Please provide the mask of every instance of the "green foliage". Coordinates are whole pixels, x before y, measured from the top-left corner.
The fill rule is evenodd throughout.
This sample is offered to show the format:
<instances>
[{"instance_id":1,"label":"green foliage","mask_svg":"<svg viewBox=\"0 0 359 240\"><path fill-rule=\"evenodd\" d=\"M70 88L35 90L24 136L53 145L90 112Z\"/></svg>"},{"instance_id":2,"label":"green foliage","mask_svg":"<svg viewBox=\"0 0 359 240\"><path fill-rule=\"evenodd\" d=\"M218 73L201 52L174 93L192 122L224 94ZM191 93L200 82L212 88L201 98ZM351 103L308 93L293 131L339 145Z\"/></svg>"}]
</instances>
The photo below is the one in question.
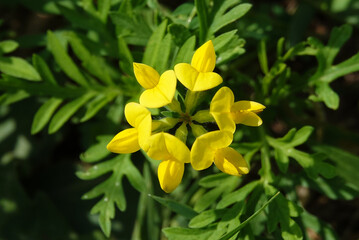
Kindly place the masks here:
<instances>
[{"instance_id":1,"label":"green foliage","mask_svg":"<svg viewBox=\"0 0 359 240\"><path fill-rule=\"evenodd\" d=\"M7 2L3 9L22 12L25 7L36 13L37 18L46 20L46 29L27 35L11 28L7 17L0 21L0 177L0 239L48 238L52 239L147 239L154 240L166 236L169 240L186 239L206 240L243 239L312 239L311 232L323 239L337 239L341 237L336 232L341 226L334 228L322 220L323 214L313 208L314 196L338 204L357 198L359 193L359 158L355 155L359 141L356 123L358 98L353 98L359 65L359 48L355 42L358 37L359 16L353 14L358 7L353 1L299 1L296 9L285 8L278 3L232 0L199 0L183 2L113 0L53 1L31 1L17 0L14 6ZM213 168L197 173L187 164L181 185L169 195L160 190L156 173L159 162L149 158L144 152L114 156L105 148L113 136L128 125L124 118L124 105L129 102L137 102L142 91L133 74L133 62L144 63L156 69L160 74L180 63L190 63L195 49L212 39L216 54L216 70L223 78L223 85L232 89L241 100L252 100L264 104L267 108L260 115L264 125L255 129L238 124L232 147L242 154L251 168L250 173L239 178L220 173ZM176 117L169 109L163 108L157 112L151 110L154 120L160 120L161 116ZM201 105L208 109L215 89L203 93ZM81 220L72 220L75 209L84 208ZM73 199L66 199L67 195L79 200L81 194L84 201L70 209ZM183 86L178 82L178 100L184 102ZM310 191L312 202L307 202L300 189ZM33 229L27 226L35 217L37 222ZM319 13L324 30L315 17ZM47 19L58 19L60 24L55 24ZM192 143L195 137L189 136L187 143ZM216 128L213 123L208 123L208 129ZM337 208L330 215L341 214ZM40 190L35 187L42 183Z\"/></svg>"}]
</instances>

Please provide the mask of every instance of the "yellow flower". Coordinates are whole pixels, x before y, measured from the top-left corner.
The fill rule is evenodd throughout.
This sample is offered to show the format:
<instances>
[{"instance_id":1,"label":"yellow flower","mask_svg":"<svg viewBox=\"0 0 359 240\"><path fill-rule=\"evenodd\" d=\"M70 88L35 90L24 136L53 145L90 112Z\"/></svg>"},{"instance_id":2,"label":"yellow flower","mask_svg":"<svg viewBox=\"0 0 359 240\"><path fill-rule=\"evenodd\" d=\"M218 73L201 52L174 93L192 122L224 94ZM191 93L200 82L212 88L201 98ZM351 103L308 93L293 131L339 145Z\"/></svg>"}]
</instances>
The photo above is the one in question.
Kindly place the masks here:
<instances>
[{"instance_id":1,"label":"yellow flower","mask_svg":"<svg viewBox=\"0 0 359 240\"><path fill-rule=\"evenodd\" d=\"M110 142L107 146L108 150L115 153L132 153L137 151L141 148L146 149L149 147L147 142L151 134L152 123L151 114L145 107L137 103L132 102L125 105L125 116L129 124L134 127L122 131L117 134Z\"/></svg>"},{"instance_id":2,"label":"yellow flower","mask_svg":"<svg viewBox=\"0 0 359 240\"><path fill-rule=\"evenodd\" d=\"M249 126L259 126L262 124L262 120L256 113L260 112L266 107L259 103L252 101L240 101L234 102L234 96L232 91L227 87L223 87L219 89L213 98L210 105L210 112L221 130L226 131L234 132L236 128L236 124L243 124Z\"/></svg>"},{"instance_id":3,"label":"yellow flower","mask_svg":"<svg viewBox=\"0 0 359 240\"><path fill-rule=\"evenodd\" d=\"M161 132L151 136L149 141L150 145L147 151L147 155L153 159L163 161L159 164L158 171L158 177L161 187L165 192L169 193L173 191L180 183L182 179L184 171L184 164L190 162L190 152L187 146L180 140L176 137L170 134Z\"/></svg>"},{"instance_id":4,"label":"yellow flower","mask_svg":"<svg viewBox=\"0 0 359 240\"><path fill-rule=\"evenodd\" d=\"M211 40L210 40L197 49L192 58L191 64L183 63L177 64L174 68L176 75L179 81L187 88L192 91L202 91L210 89L215 87L222 83L223 79L219 74L213 72L216 62L216 58L213 44Z\"/></svg>"},{"instance_id":5,"label":"yellow flower","mask_svg":"<svg viewBox=\"0 0 359 240\"><path fill-rule=\"evenodd\" d=\"M175 93L177 80L174 71L170 70L166 71L160 76L156 70L149 66L144 64L134 62L133 65L135 77L141 86L146 89L140 96L140 104L146 107L151 108L157 108L162 107L172 102Z\"/></svg>"},{"instance_id":6,"label":"yellow flower","mask_svg":"<svg viewBox=\"0 0 359 240\"><path fill-rule=\"evenodd\" d=\"M193 144L191 151L191 161L192 167L196 170L202 170L207 168L211 166L213 162L223 172L231 175L240 176L243 174L247 174L249 171L248 165L242 155L232 148L228 147L231 143L233 139L233 136L231 132L218 130L206 133L197 138Z\"/></svg>"}]
</instances>

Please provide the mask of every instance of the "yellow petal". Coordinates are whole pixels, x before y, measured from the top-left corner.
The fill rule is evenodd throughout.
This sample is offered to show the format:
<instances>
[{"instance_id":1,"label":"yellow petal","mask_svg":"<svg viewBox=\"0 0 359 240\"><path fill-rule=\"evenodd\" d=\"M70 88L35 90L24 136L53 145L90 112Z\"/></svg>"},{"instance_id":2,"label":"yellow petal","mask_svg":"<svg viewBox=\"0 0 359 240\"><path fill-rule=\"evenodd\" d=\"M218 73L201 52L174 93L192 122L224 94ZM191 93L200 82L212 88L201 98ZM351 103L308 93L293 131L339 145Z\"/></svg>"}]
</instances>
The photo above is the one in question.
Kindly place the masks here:
<instances>
[{"instance_id":1,"label":"yellow petal","mask_svg":"<svg viewBox=\"0 0 359 240\"><path fill-rule=\"evenodd\" d=\"M197 49L192 58L191 64L197 71L202 72L212 72L214 69L216 61L216 57L214 48L213 44L211 40L209 40L199 48Z\"/></svg>"},{"instance_id":2,"label":"yellow petal","mask_svg":"<svg viewBox=\"0 0 359 240\"><path fill-rule=\"evenodd\" d=\"M157 85L160 78L160 77L157 71L151 67L145 64L137 63L134 62L133 64L134 72L136 78L138 82L143 88L148 89L155 87Z\"/></svg>"},{"instance_id":3,"label":"yellow petal","mask_svg":"<svg viewBox=\"0 0 359 240\"><path fill-rule=\"evenodd\" d=\"M218 74L213 72L206 72L204 73L200 72L195 81L192 91L204 91L215 87L222 83L223 81L222 77Z\"/></svg>"},{"instance_id":4,"label":"yellow petal","mask_svg":"<svg viewBox=\"0 0 359 240\"><path fill-rule=\"evenodd\" d=\"M214 160L214 156L217 149L226 147L230 145L233 139L233 133L226 131L213 131L202 135L196 139L192 146L191 153L191 161L192 167L196 170L202 170L207 168L211 166L211 165Z\"/></svg>"},{"instance_id":5,"label":"yellow petal","mask_svg":"<svg viewBox=\"0 0 359 240\"><path fill-rule=\"evenodd\" d=\"M138 138L139 146L146 152L149 147L149 139L151 135L152 127L152 122L151 115L147 115L138 125L137 127L138 133Z\"/></svg>"},{"instance_id":6,"label":"yellow petal","mask_svg":"<svg viewBox=\"0 0 359 240\"><path fill-rule=\"evenodd\" d=\"M237 111L244 110L254 112L261 112L264 108L265 110L265 106L259 103L252 101L236 101L232 106L232 111Z\"/></svg>"},{"instance_id":7,"label":"yellow petal","mask_svg":"<svg viewBox=\"0 0 359 240\"><path fill-rule=\"evenodd\" d=\"M239 111L235 112L232 112L232 117L236 124L243 124L249 126L259 126L262 124L262 120L257 114L253 112L243 111Z\"/></svg>"},{"instance_id":8,"label":"yellow petal","mask_svg":"<svg viewBox=\"0 0 359 240\"><path fill-rule=\"evenodd\" d=\"M182 179L184 171L184 163L181 163L176 161L166 160L168 161L163 161L159 164L158 171L158 177L160 184L161 188L166 192L169 193L173 191L180 183Z\"/></svg>"},{"instance_id":9,"label":"yellow petal","mask_svg":"<svg viewBox=\"0 0 359 240\"><path fill-rule=\"evenodd\" d=\"M136 127L139 125L142 120L149 116L151 116L151 114L148 109L147 109L143 106L137 103L131 102L125 105L125 115L128 122L131 126Z\"/></svg>"},{"instance_id":10,"label":"yellow petal","mask_svg":"<svg viewBox=\"0 0 359 240\"><path fill-rule=\"evenodd\" d=\"M149 140L150 145L147 152L148 156L154 159L159 160L175 160L179 162L186 163L190 162L190 152L187 146L180 140L176 137L168 133L161 132L156 134L152 135Z\"/></svg>"},{"instance_id":11,"label":"yellow petal","mask_svg":"<svg viewBox=\"0 0 359 240\"><path fill-rule=\"evenodd\" d=\"M210 111L211 113L216 112L231 112L231 108L234 102L234 95L231 89L227 87L223 87L219 89L214 96L210 104Z\"/></svg>"},{"instance_id":12,"label":"yellow petal","mask_svg":"<svg viewBox=\"0 0 359 240\"><path fill-rule=\"evenodd\" d=\"M192 91L196 81L197 77L199 74L199 72L189 64L185 63L180 63L176 65L175 65L174 69L177 79L188 89Z\"/></svg>"},{"instance_id":13,"label":"yellow petal","mask_svg":"<svg viewBox=\"0 0 359 240\"><path fill-rule=\"evenodd\" d=\"M140 104L146 107L151 108L159 108L171 103L175 93L177 80L175 74L173 70L168 70L162 74L158 83L154 88L145 90L141 95L140 98Z\"/></svg>"},{"instance_id":14,"label":"yellow petal","mask_svg":"<svg viewBox=\"0 0 359 240\"><path fill-rule=\"evenodd\" d=\"M112 152L117 153L132 153L138 151L140 148L138 141L138 131L134 128L129 128L118 133L110 142L107 146L107 149Z\"/></svg>"},{"instance_id":15,"label":"yellow petal","mask_svg":"<svg viewBox=\"0 0 359 240\"><path fill-rule=\"evenodd\" d=\"M220 130L229 131L233 133L235 133L234 132L236 128L235 123L232 117L231 110L231 108L234 102L234 96L232 90L227 87L221 87L223 88L219 89L213 98L210 105L210 113L211 113L220 129Z\"/></svg>"},{"instance_id":16,"label":"yellow petal","mask_svg":"<svg viewBox=\"0 0 359 240\"><path fill-rule=\"evenodd\" d=\"M240 176L243 174L247 174L249 171L248 165L242 155L232 148L228 147L225 148L219 149L218 149L215 154L214 162L217 167L223 172L231 175Z\"/></svg>"},{"instance_id":17,"label":"yellow petal","mask_svg":"<svg viewBox=\"0 0 359 240\"><path fill-rule=\"evenodd\" d=\"M228 131L232 133L234 133L236 129L236 125L234 121L231 113L226 113L212 113L212 115L214 118L220 130L224 131Z\"/></svg>"}]
</instances>

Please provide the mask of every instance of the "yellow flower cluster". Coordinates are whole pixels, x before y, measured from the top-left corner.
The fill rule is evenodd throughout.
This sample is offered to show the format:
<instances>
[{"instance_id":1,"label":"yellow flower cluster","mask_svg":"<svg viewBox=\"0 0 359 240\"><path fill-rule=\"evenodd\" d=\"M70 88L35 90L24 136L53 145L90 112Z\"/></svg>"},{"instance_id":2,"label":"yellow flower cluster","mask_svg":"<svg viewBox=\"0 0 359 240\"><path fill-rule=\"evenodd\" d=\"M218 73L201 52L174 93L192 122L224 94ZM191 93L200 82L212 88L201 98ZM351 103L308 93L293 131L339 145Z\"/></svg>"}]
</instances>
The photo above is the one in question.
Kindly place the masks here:
<instances>
[{"instance_id":1,"label":"yellow flower cluster","mask_svg":"<svg viewBox=\"0 0 359 240\"><path fill-rule=\"evenodd\" d=\"M200 92L213 88L222 83L222 77L213 71L215 67L216 57L212 41L208 41L196 50L192 58L191 64L179 63L171 70L166 71L160 76L156 70L149 66L139 63L133 63L135 77L139 83L145 90L141 95L138 103L130 102L125 107L125 116L128 122L133 128L124 130L117 134L107 146L108 150L115 153L132 153L142 149L153 159L161 161L158 168L158 176L161 188L168 193L173 191L180 183L183 176L185 163L190 163L195 170L202 170L211 166L213 162L222 172L237 176L249 173L249 168L242 155L229 146L233 140L233 134L236 128L236 124L242 124L252 126L260 126L262 122L261 118L256 114L264 109L264 105L251 101L242 101L234 102L233 92L227 87L220 88L214 96L210 104L210 109L198 111L192 117L192 113L195 109ZM146 108L159 108L165 106L180 117L169 117L158 120L152 120L150 111ZM181 105L175 96L177 79L188 89L184 103L184 110L182 110ZM191 127L193 134L196 138L190 151L186 144L188 132L187 125ZM218 126L219 130L208 132L200 123L215 121ZM175 127L178 123L182 123L177 129L174 135L164 132Z\"/></svg>"}]
</instances>

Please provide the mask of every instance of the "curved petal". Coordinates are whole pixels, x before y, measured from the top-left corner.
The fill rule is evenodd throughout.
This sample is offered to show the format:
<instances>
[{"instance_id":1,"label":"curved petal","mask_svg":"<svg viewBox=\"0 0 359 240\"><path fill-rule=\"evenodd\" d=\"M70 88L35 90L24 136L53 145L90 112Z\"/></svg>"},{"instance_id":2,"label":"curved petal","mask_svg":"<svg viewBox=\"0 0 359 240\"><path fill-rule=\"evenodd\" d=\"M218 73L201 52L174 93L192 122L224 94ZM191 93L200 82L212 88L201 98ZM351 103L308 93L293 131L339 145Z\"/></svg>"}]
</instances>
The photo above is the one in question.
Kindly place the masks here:
<instances>
[{"instance_id":1,"label":"curved petal","mask_svg":"<svg viewBox=\"0 0 359 240\"><path fill-rule=\"evenodd\" d=\"M151 115L147 115L138 125L137 127L138 133L138 139L139 145L144 151L148 150L149 146L149 139L151 135L152 127L152 122Z\"/></svg>"},{"instance_id":2,"label":"curved petal","mask_svg":"<svg viewBox=\"0 0 359 240\"><path fill-rule=\"evenodd\" d=\"M209 40L196 50L192 58L191 64L197 71L202 72L212 72L214 69L216 61L216 57L214 48L213 44L211 40Z\"/></svg>"},{"instance_id":3,"label":"curved petal","mask_svg":"<svg viewBox=\"0 0 359 240\"><path fill-rule=\"evenodd\" d=\"M173 70L168 70L162 74L158 83L154 88L150 89L144 91L140 97L140 104L146 106L144 107L153 108L159 108L171 103L175 93L177 80L175 74Z\"/></svg>"},{"instance_id":4,"label":"curved petal","mask_svg":"<svg viewBox=\"0 0 359 240\"><path fill-rule=\"evenodd\" d=\"M148 89L155 87L157 85L160 78L160 77L157 71L151 67L145 64L139 63L134 63L136 62L133 63L134 73L136 78L138 82L143 88Z\"/></svg>"},{"instance_id":5,"label":"curved petal","mask_svg":"<svg viewBox=\"0 0 359 240\"><path fill-rule=\"evenodd\" d=\"M107 146L107 149L112 152L117 153L132 153L138 151L140 148L138 141L138 131L134 128L129 128L118 133L110 142Z\"/></svg>"},{"instance_id":6,"label":"curved petal","mask_svg":"<svg viewBox=\"0 0 359 240\"><path fill-rule=\"evenodd\" d=\"M210 104L210 111L211 113L216 112L231 112L231 109L234 102L234 95L231 89L227 87L221 87L216 93L212 99L211 103Z\"/></svg>"},{"instance_id":7,"label":"curved petal","mask_svg":"<svg viewBox=\"0 0 359 240\"><path fill-rule=\"evenodd\" d=\"M235 112L232 112L232 117L236 124L243 124L249 126L259 126L262 124L262 120L257 114L253 112L243 111L239 111Z\"/></svg>"},{"instance_id":8,"label":"curved petal","mask_svg":"<svg viewBox=\"0 0 359 240\"><path fill-rule=\"evenodd\" d=\"M197 77L194 83L194 85L192 91L204 91L215 87L222 83L223 81L222 77L218 74L213 72L200 72Z\"/></svg>"},{"instance_id":9,"label":"curved petal","mask_svg":"<svg viewBox=\"0 0 359 240\"><path fill-rule=\"evenodd\" d=\"M223 172L231 175L240 176L243 174L247 174L249 172L249 168L245 160L242 155L232 148L228 147L220 149L218 149L215 154L214 162L217 167Z\"/></svg>"},{"instance_id":10,"label":"curved petal","mask_svg":"<svg viewBox=\"0 0 359 240\"><path fill-rule=\"evenodd\" d=\"M196 139L192 146L191 153L191 161L192 167L196 170L202 170L207 168L211 166L211 165L214 160L214 156L217 149L226 147L230 145L233 139L232 133L227 131L213 131L202 135Z\"/></svg>"},{"instance_id":11,"label":"curved petal","mask_svg":"<svg viewBox=\"0 0 359 240\"><path fill-rule=\"evenodd\" d=\"M150 138L150 146L147 152L148 156L154 159L159 160L175 160L179 162L186 163L190 161L190 152L187 146L180 140L176 137L170 134L161 132L163 133L154 134Z\"/></svg>"},{"instance_id":12,"label":"curved petal","mask_svg":"<svg viewBox=\"0 0 359 240\"><path fill-rule=\"evenodd\" d=\"M125 105L125 116L129 124L134 127L137 127L140 123L144 119L149 116L151 116L151 114L148 109L147 109L143 106L137 103L131 102Z\"/></svg>"},{"instance_id":13,"label":"curved petal","mask_svg":"<svg viewBox=\"0 0 359 240\"><path fill-rule=\"evenodd\" d=\"M177 79L188 89L192 91L196 81L197 77L199 74L199 72L189 64L185 63L180 63L176 65L175 65L174 69Z\"/></svg>"},{"instance_id":14,"label":"curved petal","mask_svg":"<svg viewBox=\"0 0 359 240\"><path fill-rule=\"evenodd\" d=\"M229 113L224 112L226 113L212 113L212 115L214 118L220 130L224 131L228 131L232 133L234 133L236 129L236 125L232 117L232 115L233 114Z\"/></svg>"},{"instance_id":15,"label":"curved petal","mask_svg":"<svg viewBox=\"0 0 359 240\"><path fill-rule=\"evenodd\" d=\"M175 161L167 160L169 161L163 161L159 164L158 171L158 177L160 184L161 188L166 192L169 193L173 191L180 183L182 179L184 171L184 163L182 163Z\"/></svg>"},{"instance_id":16,"label":"curved petal","mask_svg":"<svg viewBox=\"0 0 359 240\"><path fill-rule=\"evenodd\" d=\"M254 112L261 112L264 108L265 110L265 106L259 103L252 101L236 101L232 106L232 111L237 111L244 110Z\"/></svg>"}]
</instances>

